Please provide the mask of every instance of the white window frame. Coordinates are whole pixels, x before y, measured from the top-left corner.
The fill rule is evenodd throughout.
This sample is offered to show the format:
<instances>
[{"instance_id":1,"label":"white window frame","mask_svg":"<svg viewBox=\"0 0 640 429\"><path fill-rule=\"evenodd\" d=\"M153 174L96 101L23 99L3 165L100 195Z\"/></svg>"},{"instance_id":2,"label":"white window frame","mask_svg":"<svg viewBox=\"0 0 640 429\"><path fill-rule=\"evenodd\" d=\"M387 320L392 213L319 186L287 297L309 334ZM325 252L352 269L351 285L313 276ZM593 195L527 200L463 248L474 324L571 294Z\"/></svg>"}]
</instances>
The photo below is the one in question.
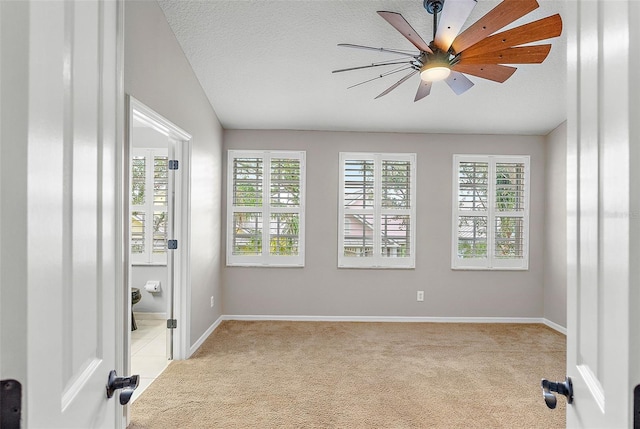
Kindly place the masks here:
<instances>
[{"instance_id":1,"label":"white window frame","mask_svg":"<svg viewBox=\"0 0 640 429\"><path fill-rule=\"evenodd\" d=\"M417 155L413 153L377 153L355 152L340 152L339 157L339 203L338 226L338 268L407 269L415 269L415 243L417 219L416 214L416 169ZM374 161L374 199L372 208L347 208L345 201L345 161ZM382 198L381 167L383 161L410 161L410 209L382 208ZM373 247L372 256L362 257L350 257L344 256L345 236L345 218L348 213L354 213L372 215L374 220ZM410 218L410 230L409 257L395 257L381 256L381 218L383 214L406 215Z\"/></svg>"},{"instance_id":2,"label":"white window frame","mask_svg":"<svg viewBox=\"0 0 640 429\"><path fill-rule=\"evenodd\" d=\"M167 200L166 204L154 204L154 158L157 156L169 158L167 148L131 148L131 157L145 157L145 203L141 205L134 205L131 201L130 208L130 214L129 221L131 222L133 212L145 212L145 251L142 253L136 253L130 252L131 263L135 265L167 265L167 254L166 243L169 225L165 226L165 252L153 252L153 230L154 212L164 212L168 214L168 200L171 189L167 188ZM132 183L133 168L130 168L130 179L129 183Z\"/></svg>"},{"instance_id":3,"label":"white window frame","mask_svg":"<svg viewBox=\"0 0 640 429\"><path fill-rule=\"evenodd\" d=\"M459 270L527 270L529 261L529 228L530 206L530 155L511 155L507 156L495 155L469 155L455 154L453 158L452 229L452 269ZM482 162L488 164L487 210L481 211L460 210L458 198L459 192L459 166L461 162ZM524 177L524 211L500 212L495 210L496 202L496 167L497 163L523 163L525 168ZM458 258L459 216L470 216L487 217L487 258ZM522 258L498 258L494 257L495 243L495 226L496 218L501 216L518 217L523 218L523 241Z\"/></svg>"},{"instance_id":4,"label":"white window frame","mask_svg":"<svg viewBox=\"0 0 640 429\"><path fill-rule=\"evenodd\" d=\"M304 267L305 261L305 212L306 190L306 151L265 151L243 150L228 150L227 165L227 228L226 266L293 267ZM299 207L271 207L269 194L271 178L269 173L271 162L273 158L278 159L284 158L300 160L300 200ZM233 205L233 186L234 182L233 167L235 158L261 158L263 162L262 195L263 207L237 207ZM233 255L233 227L234 214L239 212L261 212L263 221L262 238L262 255ZM269 221L272 213L297 213L299 217L299 251L298 255L287 256L270 254L270 234Z\"/></svg>"}]
</instances>

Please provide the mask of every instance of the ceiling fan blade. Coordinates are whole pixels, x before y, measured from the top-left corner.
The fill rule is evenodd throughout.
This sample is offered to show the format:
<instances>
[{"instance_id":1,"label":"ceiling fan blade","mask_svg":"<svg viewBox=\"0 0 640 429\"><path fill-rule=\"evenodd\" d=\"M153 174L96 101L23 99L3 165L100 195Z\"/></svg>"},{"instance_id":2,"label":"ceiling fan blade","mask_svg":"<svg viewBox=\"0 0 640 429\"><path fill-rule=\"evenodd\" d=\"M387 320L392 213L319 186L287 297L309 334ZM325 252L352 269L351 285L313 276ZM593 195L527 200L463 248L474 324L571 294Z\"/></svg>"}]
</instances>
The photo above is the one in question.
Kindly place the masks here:
<instances>
[{"instance_id":1,"label":"ceiling fan blade","mask_svg":"<svg viewBox=\"0 0 640 429\"><path fill-rule=\"evenodd\" d=\"M401 84L417 73L418 73L419 70L414 70L405 76L397 82L377 96L374 98L377 99L387 94L396 88Z\"/></svg>"},{"instance_id":2,"label":"ceiling fan blade","mask_svg":"<svg viewBox=\"0 0 640 429\"><path fill-rule=\"evenodd\" d=\"M420 80L420 84L417 91L414 101L415 102L416 102L429 95L431 90L432 84L432 82L428 81Z\"/></svg>"},{"instance_id":3,"label":"ceiling fan blade","mask_svg":"<svg viewBox=\"0 0 640 429\"><path fill-rule=\"evenodd\" d=\"M454 92L458 95L462 94L469 89L475 84L471 81L465 76L461 73L454 71L452 71L450 75L444 80Z\"/></svg>"},{"instance_id":4,"label":"ceiling fan blade","mask_svg":"<svg viewBox=\"0 0 640 429\"><path fill-rule=\"evenodd\" d=\"M487 37L514 21L524 16L539 7L537 0L504 0L463 32L456 37L452 44L454 52L458 53Z\"/></svg>"},{"instance_id":5,"label":"ceiling fan blade","mask_svg":"<svg viewBox=\"0 0 640 429\"><path fill-rule=\"evenodd\" d=\"M541 40L556 37L560 35L562 31L562 21L559 14L550 16L491 36L462 51L465 55L470 57L506 49L507 48Z\"/></svg>"},{"instance_id":6,"label":"ceiling fan blade","mask_svg":"<svg viewBox=\"0 0 640 429\"><path fill-rule=\"evenodd\" d=\"M401 72L407 70L412 69L412 67L408 66L404 67L400 67L387 72L381 74L373 78L368 79L352 85L346 88L350 89L369 82L385 77L389 75Z\"/></svg>"},{"instance_id":7,"label":"ceiling fan blade","mask_svg":"<svg viewBox=\"0 0 640 429\"><path fill-rule=\"evenodd\" d=\"M452 70L468 74L501 83L507 80L518 69L510 66L491 64L480 65L480 64L458 64L452 66Z\"/></svg>"},{"instance_id":8,"label":"ceiling fan blade","mask_svg":"<svg viewBox=\"0 0 640 429\"><path fill-rule=\"evenodd\" d=\"M381 11L376 12L397 30L415 46L421 51L432 53L432 51L427 44L410 25L401 14L395 12Z\"/></svg>"},{"instance_id":9,"label":"ceiling fan blade","mask_svg":"<svg viewBox=\"0 0 640 429\"><path fill-rule=\"evenodd\" d=\"M340 69L332 71L332 73L336 73L356 70L369 68L376 67L393 65L410 64L413 62L411 61L403 61L401 62L392 62L376 63L364 66L352 67L350 68Z\"/></svg>"},{"instance_id":10,"label":"ceiling fan blade","mask_svg":"<svg viewBox=\"0 0 640 429\"><path fill-rule=\"evenodd\" d=\"M474 56L469 56L463 51L460 56L460 63L465 64L538 64L543 62L549 54L552 44L545 44L539 45L516 47L509 48L502 50L487 53Z\"/></svg>"},{"instance_id":11,"label":"ceiling fan blade","mask_svg":"<svg viewBox=\"0 0 640 429\"><path fill-rule=\"evenodd\" d=\"M444 3L434 40L434 45L444 52L448 51L453 41L456 37L477 3L477 0L447 0Z\"/></svg>"},{"instance_id":12,"label":"ceiling fan blade","mask_svg":"<svg viewBox=\"0 0 640 429\"><path fill-rule=\"evenodd\" d=\"M338 44L337 46L341 47L345 47L361 49L377 51L381 52L398 54L408 56L417 56L407 51L398 50L383 48L379 48L360 45L350 44Z\"/></svg>"}]
</instances>

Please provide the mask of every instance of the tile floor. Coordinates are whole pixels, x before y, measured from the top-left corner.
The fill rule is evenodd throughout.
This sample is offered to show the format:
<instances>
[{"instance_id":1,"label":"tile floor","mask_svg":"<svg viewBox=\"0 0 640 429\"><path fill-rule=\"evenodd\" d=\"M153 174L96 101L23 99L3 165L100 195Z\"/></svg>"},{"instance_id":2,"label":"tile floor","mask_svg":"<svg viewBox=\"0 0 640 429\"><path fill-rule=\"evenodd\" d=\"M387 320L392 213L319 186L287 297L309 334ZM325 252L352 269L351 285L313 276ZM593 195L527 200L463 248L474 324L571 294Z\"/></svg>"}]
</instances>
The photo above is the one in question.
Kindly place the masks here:
<instances>
[{"instance_id":1,"label":"tile floor","mask_svg":"<svg viewBox=\"0 0 640 429\"><path fill-rule=\"evenodd\" d=\"M132 397L132 402L136 400L143 392L167 366L170 361L167 360L166 345L166 320L162 319L146 319L140 316L136 315L137 330L131 332L131 374L138 374L140 378L139 386L135 391Z\"/></svg>"}]
</instances>

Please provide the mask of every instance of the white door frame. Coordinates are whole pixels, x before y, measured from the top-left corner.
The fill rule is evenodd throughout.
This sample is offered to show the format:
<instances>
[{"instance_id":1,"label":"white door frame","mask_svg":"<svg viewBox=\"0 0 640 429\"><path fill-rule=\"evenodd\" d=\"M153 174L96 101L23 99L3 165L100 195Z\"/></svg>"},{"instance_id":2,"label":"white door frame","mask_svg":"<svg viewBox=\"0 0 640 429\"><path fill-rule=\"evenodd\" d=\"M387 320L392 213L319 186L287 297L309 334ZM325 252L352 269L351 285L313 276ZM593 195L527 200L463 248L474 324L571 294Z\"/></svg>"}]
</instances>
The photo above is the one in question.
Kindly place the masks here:
<instances>
[{"instance_id":1,"label":"white door frame","mask_svg":"<svg viewBox=\"0 0 640 429\"><path fill-rule=\"evenodd\" d=\"M124 177L126 191L123 197L124 205L123 209L128 223L129 203L129 176L131 143L130 138L130 128L134 118L168 137L170 141L169 153L174 152L174 159L178 160L180 173L176 175L175 190L174 230L172 239L178 239L178 249L174 250L173 289L169 302L173 301L173 317L177 322L177 327L173 333L173 360L180 360L189 357L189 341L190 331L189 327L190 313L190 252L190 172L191 144L192 136L132 96L127 94L126 98L127 124L125 128L125 153L126 173ZM128 227L124 227L127 233L123 247L126 258L125 269L125 285L129 284L130 264L128 251L129 245ZM125 328L126 336L121 340L125 344L124 357L126 366L130 371L130 331ZM130 315L130 311L122 313L125 326L131 326L127 322ZM131 308L131 297L129 292L125 308ZM166 318L172 318L169 311Z\"/></svg>"}]
</instances>

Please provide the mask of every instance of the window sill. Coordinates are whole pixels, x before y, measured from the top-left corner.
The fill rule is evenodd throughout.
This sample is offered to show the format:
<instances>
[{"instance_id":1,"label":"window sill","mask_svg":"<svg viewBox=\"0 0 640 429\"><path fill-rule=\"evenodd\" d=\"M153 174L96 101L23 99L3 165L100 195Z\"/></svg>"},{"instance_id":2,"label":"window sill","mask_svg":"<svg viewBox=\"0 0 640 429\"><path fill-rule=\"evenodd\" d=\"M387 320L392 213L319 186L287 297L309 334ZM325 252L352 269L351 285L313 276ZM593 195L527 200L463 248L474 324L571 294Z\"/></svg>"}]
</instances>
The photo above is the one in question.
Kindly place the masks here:
<instances>
[{"instance_id":1,"label":"window sill","mask_svg":"<svg viewBox=\"0 0 640 429\"><path fill-rule=\"evenodd\" d=\"M294 265L288 264L290 265L280 264L247 264L235 263L233 264L226 264L226 267L232 268L236 267L253 268L304 268L304 265Z\"/></svg>"},{"instance_id":2,"label":"window sill","mask_svg":"<svg viewBox=\"0 0 640 429\"><path fill-rule=\"evenodd\" d=\"M150 267L156 267L167 266L167 264L166 262L158 263L146 263L134 262L136 263L131 263L131 266Z\"/></svg>"},{"instance_id":3,"label":"window sill","mask_svg":"<svg viewBox=\"0 0 640 429\"><path fill-rule=\"evenodd\" d=\"M451 271L529 271L528 267L495 267L491 268L487 267L451 267Z\"/></svg>"},{"instance_id":4,"label":"window sill","mask_svg":"<svg viewBox=\"0 0 640 429\"><path fill-rule=\"evenodd\" d=\"M357 269L378 270L414 270L416 266L363 266L339 265L337 269Z\"/></svg>"}]
</instances>

